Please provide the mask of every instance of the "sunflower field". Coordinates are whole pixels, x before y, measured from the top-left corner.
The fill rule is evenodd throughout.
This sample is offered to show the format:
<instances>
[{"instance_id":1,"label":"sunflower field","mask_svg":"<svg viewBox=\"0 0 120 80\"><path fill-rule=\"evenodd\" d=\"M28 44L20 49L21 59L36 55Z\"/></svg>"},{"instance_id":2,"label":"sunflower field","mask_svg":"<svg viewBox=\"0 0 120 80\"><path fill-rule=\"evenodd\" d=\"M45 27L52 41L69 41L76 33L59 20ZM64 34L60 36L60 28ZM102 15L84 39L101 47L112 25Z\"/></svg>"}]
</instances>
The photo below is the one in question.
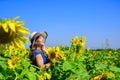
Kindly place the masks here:
<instances>
[{"instance_id":1,"label":"sunflower field","mask_svg":"<svg viewBox=\"0 0 120 80\"><path fill-rule=\"evenodd\" d=\"M25 37L30 35L29 29L24 26L24 21L20 21L16 20L20 17L16 17L12 19L0 19L0 80L120 80L120 51L118 48L117 50L111 49L103 49L91 50L90 47L89 47L85 49L86 38L85 36L79 37L80 36L75 36L71 41L71 47L63 46L47 47L48 53L49 51L48 56L50 60L51 60L53 64L52 65L49 69L45 70L42 70L38 67L31 64L31 61L28 56L29 56L30 49L25 47L25 46L28 42L29 41L27 37Z\"/></svg>"}]
</instances>

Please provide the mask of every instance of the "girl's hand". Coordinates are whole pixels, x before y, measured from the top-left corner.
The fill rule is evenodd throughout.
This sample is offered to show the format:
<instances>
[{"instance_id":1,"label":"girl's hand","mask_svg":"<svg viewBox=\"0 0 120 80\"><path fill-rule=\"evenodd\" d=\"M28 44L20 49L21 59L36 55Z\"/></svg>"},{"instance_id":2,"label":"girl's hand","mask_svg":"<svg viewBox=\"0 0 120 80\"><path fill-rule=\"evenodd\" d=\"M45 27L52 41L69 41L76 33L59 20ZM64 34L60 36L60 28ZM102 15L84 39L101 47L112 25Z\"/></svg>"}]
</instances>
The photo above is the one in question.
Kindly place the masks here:
<instances>
[{"instance_id":1,"label":"girl's hand","mask_svg":"<svg viewBox=\"0 0 120 80\"><path fill-rule=\"evenodd\" d=\"M49 63L45 64L46 69L49 69L47 68L51 67L52 63L50 61Z\"/></svg>"},{"instance_id":2,"label":"girl's hand","mask_svg":"<svg viewBox=\"0 0 120 80\"><path fill-rule=\"evenodd\" d=\"M43 45L41 48L42 51L47 54L48 52L45 46Z\"/></svg>"}]
</instances>

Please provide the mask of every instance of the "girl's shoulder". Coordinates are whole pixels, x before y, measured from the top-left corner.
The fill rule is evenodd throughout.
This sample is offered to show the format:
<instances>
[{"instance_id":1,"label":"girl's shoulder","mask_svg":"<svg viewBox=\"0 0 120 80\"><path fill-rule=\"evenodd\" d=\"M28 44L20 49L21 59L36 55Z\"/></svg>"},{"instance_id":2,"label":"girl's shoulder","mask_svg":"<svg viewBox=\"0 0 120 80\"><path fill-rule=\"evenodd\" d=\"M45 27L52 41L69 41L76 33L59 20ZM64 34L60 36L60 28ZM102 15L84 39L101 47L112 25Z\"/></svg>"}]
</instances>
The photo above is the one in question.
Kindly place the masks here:
<instances>
[{"instance_id":1,"label":"girl's shoulder","mask_svg":"<svg viewBox=\"0 0 120 80\"><path fill-rule=\"evenodd\" d=\"M42 51L40 50L35 50L34 49L33 54L37 55L38 54L42 54Z\"/></svg>"}]
</instances>

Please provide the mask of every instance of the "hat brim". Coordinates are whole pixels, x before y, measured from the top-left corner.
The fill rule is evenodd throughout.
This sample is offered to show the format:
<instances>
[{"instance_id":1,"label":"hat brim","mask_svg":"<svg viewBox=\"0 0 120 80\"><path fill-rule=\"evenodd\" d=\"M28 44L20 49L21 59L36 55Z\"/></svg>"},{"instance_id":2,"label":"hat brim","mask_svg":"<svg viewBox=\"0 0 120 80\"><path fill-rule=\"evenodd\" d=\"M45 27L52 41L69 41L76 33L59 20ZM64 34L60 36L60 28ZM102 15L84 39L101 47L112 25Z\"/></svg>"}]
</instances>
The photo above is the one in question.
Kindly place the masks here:
<instances>
[{"instance_id":1,"label":"hat brim","mask_svg":"<svg viewBox=\"0 0 120 80\"><path fill-rule=\"evenodd\" d=\"M41 36L45 39L45 43L48 35L47 32L42 32L44 33L39 33L35 36L33 41L32 46L32 48L34 44L37 39Z\"/></svg>"},{"instance_id":2,"label":"hat brim","mask_svg":"<svg viewBox=\"0 0 120 80\"><path fill-rule=\"evenodd\" d=\"M46 41L48 35L47 34L43 32L44 33L40 33L36 36L36 40L40 37L38 36L42 36Z\"/></svg>"},{"instance_id":3,"label":"hat brim","mask_svg":"<svg viewBox=\"0 0 120 80\"><path fill-rule=\"evenodd\" d=\"M32 46L33 46L36 40L41 36L45 39L45 43L48 35L47 32L42 32L44 33L40 33L36 35L33 41Z\"/></svg>"}]
</instances>

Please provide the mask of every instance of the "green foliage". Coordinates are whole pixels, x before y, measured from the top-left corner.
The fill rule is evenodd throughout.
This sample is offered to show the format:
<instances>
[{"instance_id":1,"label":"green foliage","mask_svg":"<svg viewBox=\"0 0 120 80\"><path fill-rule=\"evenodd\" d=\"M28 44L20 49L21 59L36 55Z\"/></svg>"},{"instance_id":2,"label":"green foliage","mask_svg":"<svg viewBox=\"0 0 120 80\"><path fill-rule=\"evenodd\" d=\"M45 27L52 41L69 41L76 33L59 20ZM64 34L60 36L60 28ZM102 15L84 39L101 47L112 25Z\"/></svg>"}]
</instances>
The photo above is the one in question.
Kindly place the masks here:
<instances>
[{"instance_id":1,"label":"green foliage","mask_svg":"<svg viewBox=\"0 0 120 80\"><path fill-rule=\"evenodd\" d=\"M9 59L11 59L11 57L7 56L3 56L1 53L0 60L0 80L39 80L39 77L37 76L42 76L43 80L46 79L42 75L47 72L47 73L51 74L51 80L76 80L74 79L81 80L90 80L99 75L106 73L106 76L108 80L119 80L120 78L120 57L119 59L120 54L120 50L92 50L88 52L84 52L81 56L77 56L74 52L74 50L69 50L64 48L63 50L66 57L66 60L64 61L56 61L48 70L44 70L44 71L37 67L31 64L31 62L28 58L28 54L27 54L19 60L16 64L16 68L14 69L9 69L7 61ZM112 75L114 76L109 75L110 72L114 73ZM73 46L72 49L74 48ZM111 51L113 52L108 52Z\"/></svg>"}]
</instances>

